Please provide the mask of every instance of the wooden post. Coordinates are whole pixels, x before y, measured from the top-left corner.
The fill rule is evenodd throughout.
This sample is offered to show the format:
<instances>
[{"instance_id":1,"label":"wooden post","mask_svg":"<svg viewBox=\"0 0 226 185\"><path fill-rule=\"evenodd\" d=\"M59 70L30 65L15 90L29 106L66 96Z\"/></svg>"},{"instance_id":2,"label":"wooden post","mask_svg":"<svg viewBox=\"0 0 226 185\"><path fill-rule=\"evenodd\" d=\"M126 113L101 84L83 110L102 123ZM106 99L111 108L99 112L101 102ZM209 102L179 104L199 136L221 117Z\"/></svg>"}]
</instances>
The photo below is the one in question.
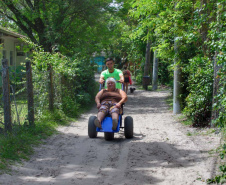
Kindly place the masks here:
<instances>
[{"instance_id":1,"label":"wooden post","mask_svg":"<svg viewBox=\"0 0 226 185\"><path fill-rule=\"evenodd\" d=\"M8 61L7 59L3 59L2 62L2 82L3 94L4 112L4 120L5 132L11 132L12 130L11 110L10 97L10 91L9 78Z\"/></svg>"},{"instance_id":2,"label":"wooden post","mask_svg":"<svg viewBox=\"0 0 226 185\"><path fill-rule=\"evenodd\" d=\"M173 114L177 114L181 113L181 107L182 101L180 96L181 94L181 88L182 76L182 72L179 60L180 58L178 57L179 53L179 47L181 43L179 41L179 37L174 36L174 50L175 54L174 63L174 78L173 95ZM174 27L177 29L178 27L176 23L175 23ZM177 3L175 3L175 11L177 11L177 9L176 7Z\"/></svg>"},{"instance_id":3,"label":"wooden post","mask_svg":"<svg viewBox=\"0 0 226 185\"><path fill-rule=\"evenodd\" d=\"M54 96L53 81L53 72L51 64L48 65L49 77L49 110L52 111L53 111L54 107Z\"/></svg>"},{"instance_id":4,"label":"wooden post","mask_svg":"<svg viewBox=\"0 0 226 185\"><path fill-rule=\"evenodd\" d=\"M27 84L27 88L28 104L28 118L29 124L30 126L34 126L35 125L34 122L34 108L33 91L32 76L32 72L31 63L32 62L28 61L26 63L26 72Z\"/></svg>"},{"instance_id":5,"label":"wooden post","mask_svg":"<svg viewBox=\"0 0 226 185\"><path fill-rule=\"evenodd\" d=\"M149 41L147 41L146 50L145 59L144 74L142 84L143 84L143 88L147 90L148 88L149 83L150 85L150 57L151 53L150 50L151 46L151 42Z\"/></svg>"},{"instance_id":6,"label":"wooden post","mask_svg":"<svg viewBox=\"0 0 226 185\"><path fill-rule=\"evenodd\" d=\"M179 63L179 59L178 54L179 47L178 38L175 38L174 41L174 49L176 56L174 60L174 78L173 95L173 114L177 114L181 113L181 99L180 94L181 96L181 90L182 74L181 67Z\"/></svg>"},{"instance_id":7,"label":"wooden post","mask_svg":"<svg viewBox=\"0 0 226 185\"><path fill-rule=\"evenodd\" d=\"M153 64L153 70L152 85L152 89L153 91L157 90L158 86L158 66L159 58L157 58L157 51L154 51Z\"/></svg>"}]
</instances>

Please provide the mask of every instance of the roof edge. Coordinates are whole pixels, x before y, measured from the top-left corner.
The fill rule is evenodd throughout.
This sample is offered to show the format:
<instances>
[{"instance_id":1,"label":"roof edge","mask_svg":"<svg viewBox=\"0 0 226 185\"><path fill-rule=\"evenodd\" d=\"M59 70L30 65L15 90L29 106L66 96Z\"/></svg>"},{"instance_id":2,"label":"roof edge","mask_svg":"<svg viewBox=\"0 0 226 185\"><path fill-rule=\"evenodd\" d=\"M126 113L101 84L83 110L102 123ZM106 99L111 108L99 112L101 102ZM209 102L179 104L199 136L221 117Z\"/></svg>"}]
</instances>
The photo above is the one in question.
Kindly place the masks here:
<instances>
[{"instance_id":1,"label":"roof edge","mask_svg":"<svg viewBox=\"0 0 226 185\"><path fill-rule=\"evenodd\" d=\"M20 34L9 30L6 28L0 26L0 32L2 32L9 35L19 38L21 37L25 38L26 36Z\"/></svg>"}]
</instances>

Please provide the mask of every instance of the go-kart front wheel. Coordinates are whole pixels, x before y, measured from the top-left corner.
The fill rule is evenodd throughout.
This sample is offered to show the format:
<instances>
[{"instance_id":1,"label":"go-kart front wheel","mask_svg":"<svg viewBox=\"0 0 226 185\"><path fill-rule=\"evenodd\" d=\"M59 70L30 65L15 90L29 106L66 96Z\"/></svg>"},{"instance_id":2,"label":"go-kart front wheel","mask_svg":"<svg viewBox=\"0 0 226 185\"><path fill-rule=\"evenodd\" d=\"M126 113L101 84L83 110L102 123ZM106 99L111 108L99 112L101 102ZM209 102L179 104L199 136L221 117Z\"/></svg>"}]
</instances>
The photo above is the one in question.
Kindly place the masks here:
<instances>
[{"instance_id":1,"label":"go-kart front wheel","mask_svg":"<svg viewBox=\"0 0 226 185\"><path fill-rule=\"evenodd\" d=\"M124 133L126 138L129 139L133 137L133 118L131 116L127 116L126 118L125 116L124 125Z\"/></svg>"},{"instance_id":2,"label":"go-kart front wheel","mask_svg":"<svg viewBox=\"0 0 226 185\"><path fill-rule=\"evenodd\" d=\"M89 117L88 126L88 134L90 138L96 138L97 136L96 125L95 127L94 120L98 117L94 116L90 116L92 117Z\"/></svg>"}]
</instances>

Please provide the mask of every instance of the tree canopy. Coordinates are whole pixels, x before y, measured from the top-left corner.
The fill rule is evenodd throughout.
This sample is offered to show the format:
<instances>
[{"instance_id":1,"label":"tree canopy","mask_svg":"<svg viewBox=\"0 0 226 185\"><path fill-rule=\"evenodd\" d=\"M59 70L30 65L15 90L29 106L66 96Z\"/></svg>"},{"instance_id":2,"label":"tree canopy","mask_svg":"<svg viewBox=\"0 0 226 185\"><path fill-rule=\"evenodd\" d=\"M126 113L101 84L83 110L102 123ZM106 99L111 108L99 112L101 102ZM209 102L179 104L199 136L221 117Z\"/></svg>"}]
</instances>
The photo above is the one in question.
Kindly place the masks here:
<instances>
[{"instance_id":1,"label":"tree canopy","mask_svg":"<svg viewBox=\"0 0 226 185\"><path fill-rule=\"evenodd\" d=\"M109 0L63 0L52 0L48 1L34 0L4 0L0 2L1 7L0 10L0 14L16 24L22 32L26 34L31 40L33 42L42 46L45 51L51 51L54 47L58 48L62 46L66 48L68 45L72 45L78 42L78 46L82 39L85 42L91 38L94 25L98 24L103 14L111 9L110 5L111 1ZM73 44L69 41L74 41Z\"/></svg>"}]
</instances>

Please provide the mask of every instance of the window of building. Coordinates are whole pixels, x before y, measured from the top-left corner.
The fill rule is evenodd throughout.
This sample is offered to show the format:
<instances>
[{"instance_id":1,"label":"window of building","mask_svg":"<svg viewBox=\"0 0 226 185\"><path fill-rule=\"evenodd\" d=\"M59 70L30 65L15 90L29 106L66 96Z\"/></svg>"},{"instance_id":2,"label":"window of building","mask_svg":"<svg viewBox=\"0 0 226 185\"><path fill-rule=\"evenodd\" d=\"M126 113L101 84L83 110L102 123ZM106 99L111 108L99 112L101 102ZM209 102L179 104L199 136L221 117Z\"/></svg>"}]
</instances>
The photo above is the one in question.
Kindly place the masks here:
<instances>
[{"instance_id":1,"label":"window of building","mask_svg":"<svg viewBox=\"0 0 226 185\"><path fill-rule=\"evenodd\" d=\"M0 39L0 43L1 47L4 47L4 40L2 39Z\"/></svg>"},{"instance_id":2,"label":"window of building","mask_svg":"<svg viewBox=\"0 0 226 185\"><path fill-rule=\"evenodd\" d=\"M3 54L2 58L5 59L6 59L6 50L3 50L2 54Z\"/></svg>"},{"instance_id":3,"label":"window of building","mask_svg":"<svg viewBox=\"0 0 226 185\"><path fill-rule=\"evenodd\" d=\"M10 51L10 65L13 65L13 51Z\"/></svg>"},{"instance_id":4,"label":"window of building","mask_svg":"<svg viewBox=\"0 0 226 185\"><path fill-rule=\"evenodd\" d=\"M23 52L17 52L17 56L25 56L25 53Z\"/></svg>"}]
</instances>

